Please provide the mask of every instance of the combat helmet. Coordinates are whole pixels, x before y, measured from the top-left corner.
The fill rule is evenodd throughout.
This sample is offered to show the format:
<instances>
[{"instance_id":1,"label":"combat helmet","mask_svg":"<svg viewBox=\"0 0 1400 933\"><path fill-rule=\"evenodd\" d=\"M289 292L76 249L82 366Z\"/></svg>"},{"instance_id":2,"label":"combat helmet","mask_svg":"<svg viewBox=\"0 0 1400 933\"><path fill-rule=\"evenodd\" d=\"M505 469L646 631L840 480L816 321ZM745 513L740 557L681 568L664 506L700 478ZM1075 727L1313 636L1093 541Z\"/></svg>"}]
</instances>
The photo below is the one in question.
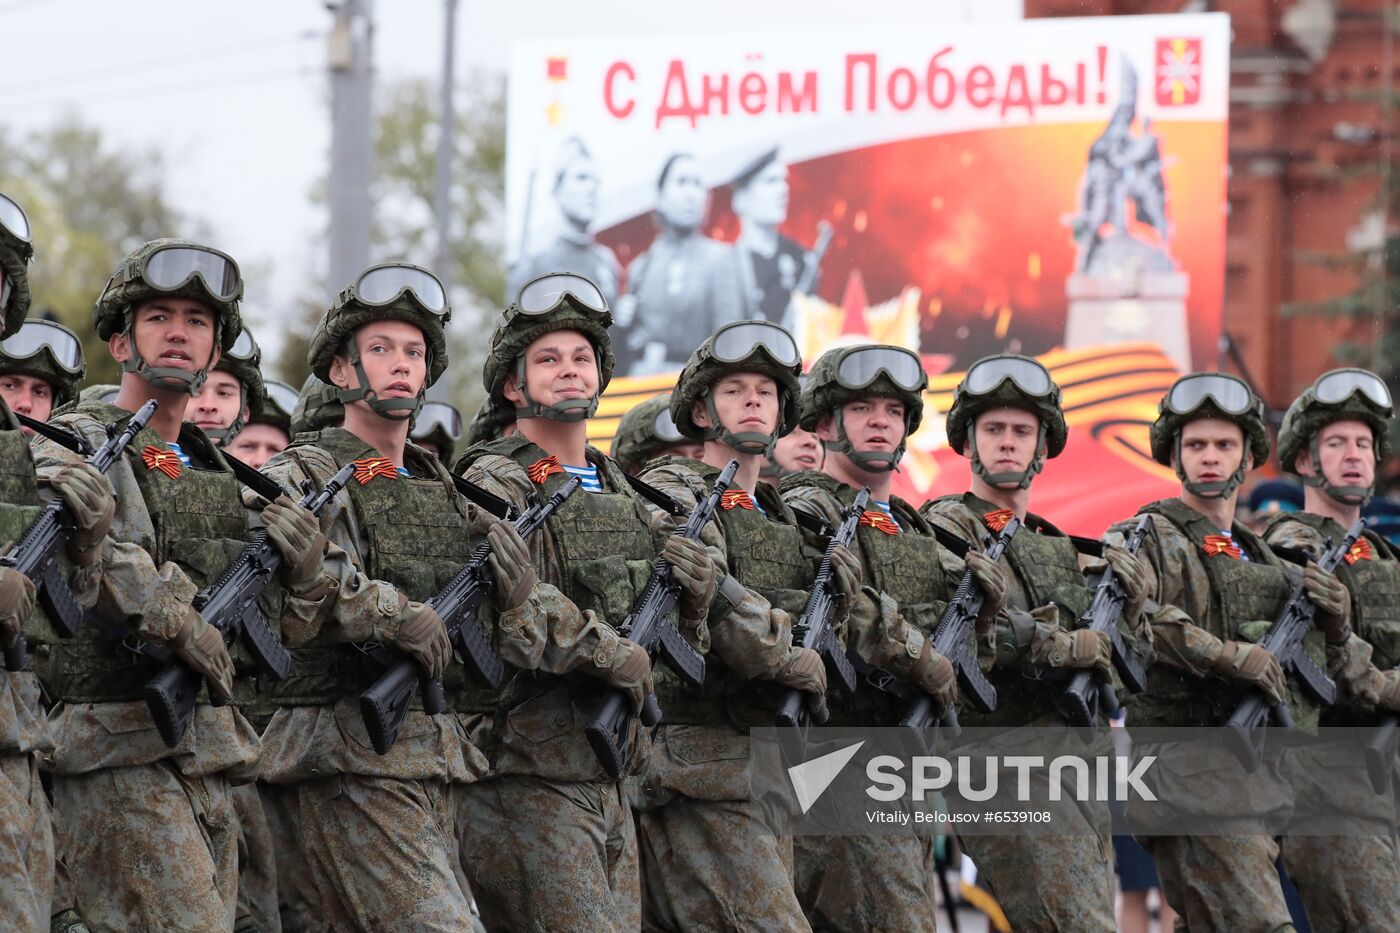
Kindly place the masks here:
<instances>
[{"instance_id":1,"label":"combat helmet","mask_svg":"<svg viewBox=\"0 0 1400 933\"><path fill-rule=\"evenodd\" d=\"M612 316L606 300L596 285L585 277L572 273L550 273L527 282L496 324L483 370L483 384L490 398L505 409L513 409L516 418L543 418L565 422L575 422L591 418L596 411L599 399L611 379L615 358L608 329L612 323ZM593 343L598 369L598 395L588 399L568 399L549 406L530 398L526 378L525 350L532 342L545 334L561 330L577 330ZM523 396L523 405L515 406L504 394L506 379L513 372Z\"/></svg>"},{"instance_id":2,"label":"combat helmet","mask_svg":"<svg viewBox=\"0 0 1400 933\"><path fill-rule=\"evenodd\" d=\"M971 465L975 474L994 487L1015 483L1022 489L1028 488L1033 478L1042 471L1045 459L1053 459L1063 452L1067 442L1068 430L1063 413L1060 389L1044 366L1034 358L1013 354L999 354L980 359L971 366L955 390L953 403L947 415L946 430L949 446L964 456L978 416L987 411L1007 407L1022 409L1035 414L1039 421L1039 436L1036 452L1030 465L1024 471L990 474L982 463L975 442L971 448Z\"/></svg>"},{"instance_id":3,"label":"combat helmet","mask_svg":"<svg viewBox=\"0 0 1400 933\"><path fill-rule=\"evenodd\" d=\"M680 375L670 401L670 415L678 431L684 436L703 441L718 439L740 453L770 456L779 439L797 425L800 389L801 355L791 334L781 326L762 320L746 320L723 325L692 353ZM779 421L772 432L732 432L721 423L712 395L713 386L723 377L734 373L755 373L771 377L776 382L779 398ZM712 426L704 429L693 421L692 410L695 402L703 402Z\"/></svg>"},{"instance_id":4,"label":"combat helmet","mask_svg":"<svg viewBox=\"0 0 1400 933\"><path fill-rule=\"evenodd\" d=\"M437 449L439 459L444 463L452 463L456 445L462 436L462 420L459 410L449 403L438 401L426 401L415 417L410 430L410 438L416 443L432 443Z\"/></svg>"},{"instance_id":5,"label":"combat helmet","mask_svg":"<svg viewBox=\"0 0 1400 933\"><path fill-rule=\"evenodd\" d=\"M675 445L687 443L687 439L678 430L670 414L671 393L662 393L635 405L621 418L612 445L612 456L627 473L635 472L661 451Z\"/></svg>"},{"instance_id":6,"label":"combat helmet","mask_svg":"<svg viewBox=\"0 0 1400 933\"><path fill-rule=\"evenodd\" d=\"M77 387L86 372L85 360L80 339L72 331L57 322L41 319L26 320L13 335L0 342L0 374L14 374L34 377L44 380L52 389L55 408L70 403L77 398Z\"/></svg>"},{"instance_id":7,"label":"combat helmet","mask_svg":"<svg viewBox=\"0 0 1400 933\"><path fill-rule=\"evenodd\" d=\"M250 411L249 424L263 424L278 428L290 438L293 434L291 427L292 418L300 400L297 391L287 384L279 381L263 379L260 403L255 411Z\"/></svg>"},{"instance_id":8,"label":"combat helmet","mask_svg":"<svg viewBox=\"0 0 1400 933\"><path fill-rule=\"evenodd\" d=\"M918 356L905 348L889 345L859 345L831 349L818 358L807 376L800 403L800 427L815 432L817 424L825 413L833 412L836 440L822 442L826 450L843 453L860 468L871 471L889 471L896 468L907 447L908 439L922 423L924 402L923 395L928 386L927 375ZM842 407L855 399L873 397L896 398L904 404L904 436L895 451L856 451L846 435Z\"/></svg>"},{"instance_id":9,"label":"combat helmet","mask_svg":"<svg viewBox=\"0 0 1400 933\"><path fill-rule=\"evenodd\" d=\"M344 405L363 399L376 414L392 420L410 420L422 406L427 388L440 378L448 363L445 329L451 318L451 309L441 282L425 269L408 263L386 263L369 267L340 292L313 334L308 353L308 362L317 377L329 385L332 360L340 353L346 354L356 374L358 384L338 391L338 398ZM418 395L411 399L393 398L381 399L370 389L358 346L352 337L358 328L370 322L387 319L404 321L420 328L428 348L426 380Z\"/></svg>"},{"instance_id":10,"label":"combat helmet","mask_svg":"<svg viewBox=\"0 0 1400 933\"><path fill-rule=\"evenodd\" d=\"M1278 439L1280 463L1284 470L1297 474L1296 461L1305 450L1311 453L1314 475L1302 477L1303 484L1320 488L1337 502L1351 506L1368 504L1374 493L1374 482L1369 486L1337 486L1330 483L1322 473L1318 435L1325 426L1338 421L1355 420L1370 426L1373 436L1373 451L1378 465L1388 454L1388 430L1394 414L1391 395L1384 381L1376 374L1363 369L1347 368L1334 370L1322 375L1291 404L1284 416Z\"/></svg>"},{"instance_id":11,"label":"combat helmet","mask_svg":"<svg viewBox=\"0 0 1400 933\"><path fill-rule=\"evenodd\" d=\"M467 447L499 438L506 426L515 424L514 407L502 404L489 394L482 403L468 425L466 433Z\"/></svg>"},{"instance_id":12,"label":"combat helmet","mask_svg":"<svg viewBox=\"0 0 1400 933\"><path fill-rule=\"evenodd\" d=\"M15 201L0 193L0 339L7 337L19 329L29 310L31 297L27 273L27 266L33 255L31 228L26 214Z\"/></svg>"},{"instance_id":13,"label":"combat helmet","mask_svg":"<svg viewBox=\"0 0 1400 933\"><path fill-rule=\"evenodd\" d=\"M238 333L232 346L224 353L214 370L230 373L238 382L240 390L240 402L239 409L232 422L226 428L206 430L206 434L219 446L225 445L262 412L264 403L264 383L261 372L261 350L248 330L244 327ZM243 412L246 407L250 416L245 420Z\"/></svg>"},{"instance_id":14,"label":"combat helmet","mask_svg":"<svg viewBox=\"0 0 1400 933\"><path fill-rule=\"evenodd\" d=\"M1188 480L1180 458L1180 438L1182 427L1192 421L1208 418L1224 419L1237 424L1243 432L1255 468L1268 459L1271 446L1263 402L1243 380L1225 373L1204 372L1185 375L1175 381L1159 403L1159 415L1152 425L1150 434L1152 455L1157 462L1170 466L1175 455L1175 470L1187 491L1203 498L1226 498L1242 484L1246 470L1244 457L1231 476L1224 481L1192 482Z\"/></svg>"},{"instance_id":15,"label":"combat helmet","mask_svg":"<svg viewBox=\"0 0 1400 933\"><path fill-rule=\"evenodd\" d=\"M114 403L120 391L121 386L114 384L92 384L82 388L78 393L77 398L79 402L98 401L110 404Z\"/></svg>"},{"instance_id":16,"label":"combat helmet","mask_svg":"<svg viewBox=\"0 0 1400 933\"><path fill-rule=\"evenodd\" d=\"M122 260L107 283L91 313L98 336L105 341L115 334L126 334L130 349L129 357L122 365L123 371L137 373L150 382L168 390L196 394L207 379L209 364L193 373L171 367L152 367L141 357L134 335L134 309L142 302L161 296L181 297L205 302L214 313L215 345L227 353L243 328L238 306L245 287L236 262L225 253L184 239L164 238L146 242Z\"/></svg>"},{"instance_id":17,"label":"combat helmet","mask_svg":"<svg viewBox=\"0 0 1400 933\"><path fill-rule=\"evenodd\" d=\"M323 381L313 374L307 377L299 393L290 421L291 434L311 433L343 425L345 410L337 389Z\"/></svg>"}]
</instances>

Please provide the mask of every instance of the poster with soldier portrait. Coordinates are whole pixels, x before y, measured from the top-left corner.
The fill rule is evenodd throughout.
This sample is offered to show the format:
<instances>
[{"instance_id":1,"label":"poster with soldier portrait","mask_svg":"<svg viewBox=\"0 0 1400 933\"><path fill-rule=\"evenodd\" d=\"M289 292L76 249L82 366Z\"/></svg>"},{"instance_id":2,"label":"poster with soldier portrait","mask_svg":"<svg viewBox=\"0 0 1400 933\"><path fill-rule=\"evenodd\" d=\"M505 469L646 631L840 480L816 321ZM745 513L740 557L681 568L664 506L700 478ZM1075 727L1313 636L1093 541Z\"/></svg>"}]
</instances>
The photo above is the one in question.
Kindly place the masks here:
<instances>
[{"instance_id":1,"label":"poster with soldier portrait","mask_svg":"<svg viewBox=\"0 0 1400 933\"><path fill-rule=\"evenodd\" d=\"M720 324L760 317L789 327L809 360L840 342L887 341L918 351L931 377L930 404L941 413L968 363L1005 349L1040 357L1064 389L1071 444L1037 483L1037 507L1052 511L1070 530L1097 533L1107 519L1169 492L1176 478L1149 458L1146 426L1163 391L1180 371L1215 366L1223 303L1229 19L1220 14L955 24L933 32L876 26L856 31L531 40L513 49L509 91L507 170L507 257L512 288L545 271L578 271L596 280L614 309L618 370L592 429L602 446L630 405L668 388L691 351ZM912 439L895 490L915 501L965 486L967 464L947 446L937 414Z\"/></svg>"}]
</instances>

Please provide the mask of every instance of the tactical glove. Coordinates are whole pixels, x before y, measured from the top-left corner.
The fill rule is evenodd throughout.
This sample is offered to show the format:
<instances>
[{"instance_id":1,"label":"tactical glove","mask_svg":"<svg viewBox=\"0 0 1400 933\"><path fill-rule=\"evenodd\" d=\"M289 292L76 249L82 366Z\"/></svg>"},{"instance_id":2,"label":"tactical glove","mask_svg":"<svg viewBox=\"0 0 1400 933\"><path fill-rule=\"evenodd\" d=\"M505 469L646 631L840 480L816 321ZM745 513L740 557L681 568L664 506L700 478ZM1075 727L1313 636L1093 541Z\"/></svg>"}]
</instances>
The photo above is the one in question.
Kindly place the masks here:
<instances>
[{"instance_id":1,"label":"tactical glove","mask_svg":"<svg viewBox=\"0 0 1400 933\"><path fill-rule=\"evenodd\" d=\"M1122 617L1134 625L1143 612L1148 598L1146 575L1138 558L1124 549L1110 546L1105 549L1104 557L1122 588L1126 597L1123 609Z\"/></svg>"},{"instance_id":2,"label":"tactical glove","mask_svg":"<svg viewBox=\"0 0 1400 933\"><path fill-rule=\"evenodd\" d=\"M663 544L662 555L670 564L672 577L681 589L679 601L682 617L692 620L702 618L706 615L718 589L720 575L705 546L699 541L673 535Z\"/></svg>"},{"instance_id":3,"label":"tactical glove","mask_svg":"<svg viewBox=\"0 0 1400 933\"><path fill-rule=\"evenodd\" d=\"M190 607L168 645L190 668L201 675L207 684L211 697L224 701L231 699L234 674L233 662L218 630L208 624L194 609Z\"/></svg>"},{"instance_id":4,"label":"tactical glove","mask_svg":"<svg viewBox=\"0 0 1400 933\"><path fill-rule=\"evenodd\" d=\"M1038 608L1031 613L1038 623L1031 643L1031 658L1034 662L1053 669L1081 669L1096 668L1107 674L1111 669L1111 642L1105 633L1082 629L1067 631L1058 626L1058 609L1054 604Z\"/></svg>"},{"instance_id":5,"label":"tactical glove","mask_svg":"<svg viewBox=\"0 0 1400 933\"><path fill-rule=\"evenodd\" d=\"M88 567L96 563L100 556L99 546L112 527L115 513L115 499L106 478L94 467L86 463L76 463L63 466L48 481L55 491L63 496L67 508L74 522L75 529L67 544L68 557L79 566Z\"/></svg>"},{"instance_id":6,"label":"tactical glove","mask_svg":"<svg viewBox=\"0 0 1400 933\"><path fill-rule=\"evenodd\" d=\"M322 576L327 540L321 532L317 518L305 507L295 503L284 494L263 509L262 518L266 526L269 539L285 559L279 573L283 584L290 593L303 598L317 599L324 594L325 585Z\"/></svg>"},{"instance_id":7,"label":"tactical glove","mask_svg":"<svg viewBox=\"0 0 1400 933\"><path fill-rule=\"evenodd\" d=\"M832 552L831 560L833 592L837 602L837 617L843 621L849 616L851 605L861 590L862 577L859 563L848 547L839 544Z\"/></svg>"},{"instance_id":8,"label":"tactical glove","mask_svg":"<svg viewBox=\"0 0 1400 933\"><path fill-rule=\"evenodd\" d=\"M615 643L606 641L593 656L594 672L612 686L624 691L628 696L633 714L639 715L646 697L654 693L654 687L650 659L646 651L638 644L626 638L618 637Z\"/></svg>"},{"instance_id":9,"label":"tactical glove","mask_svg":"<svg viewBox=\"0 0 1400 933\"><path fill-rule=\"evenodd\" d=\"M983 604L978 614L975 627L978 633L984 633L993 628L998 614L1006 607L1008 595L1008 582L1004 569L982 551L968 551L965 566L972 574L975 582L984 595Z\"/></svg>"},{"instance_id":10,"label":"tactical glove","mask_svg":"<svg viewBox=\"0 0 1400 933\"><path fill-rule=\"evenodd\" d=\"M1221 652L1213 665L1213 670L1220 676L1261 689L1274 705L1283 701L1286 695L1286 680L1277 658L1266 649L1256 644L1230 640L1223 643Z\"/></svg>"},{"instance_id":11,"label":"tactical glove","mask_svg":"<svg viewBox=\"0 0 1400 933\"><path fill-rule=\"evenodd\" d=\"M1336 575L1323 569L1311 560L1304 570L1304 588L1308 599L1317 607L1316 620L1317 627L1324 632L1327 642L1334 644L1344 643L1350 635L1350 594Z\"/></svg>"},{"instance_id":12,"label":"tactical glove","mask_svg":"<svg viewBox=\"0 0 1400 933\"><path fill-rule=\"evenodd\" d=\"M827 688L827 679L825 665L820 656L815 650L804 647L795 647L785 664L773 677L774 681L784 686L802 691L805 695L804 699L809 712L814 712L822 706Z\"/></svg>"},{"instance_id":13,"label":"tactical glove","mask_svg":"<svg viewBox=\"0 0 1400 933\"><path fill-rule=\"evenodd\" d=\"M36 589L32 582L22 573L12 568L0 567L0 644L7 646L13 643L22 631L24 625L32 615L35 607ZM10 545L0 548L0 553L8 552Z\"/></svg>"},{"instance_id":14,"label":"tactical glove","mask_svg":"<svg viewBox=\"0 0 1400 933\"><path fill-rule=\"evenodd\" d=\"M428 677L434 680L441 677L451 656L451 644L444 622L433 608L423 603L410 600L399 593L400 607L399 612L382 623L381 636L409 655L422 666Z\"/></svg>"},{"instance_id":15,"label":"tactical glove","mask_svg":"<svg viewBox=\"0 0 1400 933\"><path fill-rule=\"evenodd\" d=\"M935 711L941 717L956 700L958 695L955 670L950 660L934 651L930 640L925 640L919 657L915 663L913 678L917 687L934 699Z\"/></svg>"},{"instance_id":16,"label":"tactical glove","mask_svg":"<svg viewBox=\"0 0 1400 933\"><path fill-rule=\"evenodd\" d=\"M528 547L513 525L507 522L498 522L489 528L487 536L490 547L489 563L496 583L495 602L500 612L507 612L525 605L538 580Z\"/></svg>"}]
</instances>

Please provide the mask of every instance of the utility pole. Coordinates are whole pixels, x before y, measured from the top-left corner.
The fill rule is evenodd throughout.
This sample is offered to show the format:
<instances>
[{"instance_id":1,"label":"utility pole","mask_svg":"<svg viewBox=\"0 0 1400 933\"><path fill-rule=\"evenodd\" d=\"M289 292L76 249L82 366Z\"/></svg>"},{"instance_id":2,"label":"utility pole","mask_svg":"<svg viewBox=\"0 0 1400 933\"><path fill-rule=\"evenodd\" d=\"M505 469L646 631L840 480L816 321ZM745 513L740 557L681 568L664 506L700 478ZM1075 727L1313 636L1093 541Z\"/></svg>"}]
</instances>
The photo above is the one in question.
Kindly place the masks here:
<instances>
[{"instance_id":1,"label":"utility pole","mask_svg":"<svg viewBox=\"0 0 1400 933\"><path fill-rule=\"evenodd\" d=\"M370 263L371 193L373 158L372 60L373 0L324 0L335 18L328 36L328 66L331 84L331 158L329 170L329 225L328 290L331 299Z\"/></svg>"},{"instance_id":2,"label":"utility pole","mask_svg":"<svg viewBox=\"0 0 1400 933\"><path fill-rule=\"evenodd\" d=\"M440 132L436 157L434 191L434 206L436 241L436 256L433 270L450 294L452 285L451 212L450 192L455 130L454 89L455 41L455 25L458 0L444 0L444 53L440 92ZM448 402L452 397L452 375L449 369L428 391L429 398Z\"/></svg>"}]
</instances>

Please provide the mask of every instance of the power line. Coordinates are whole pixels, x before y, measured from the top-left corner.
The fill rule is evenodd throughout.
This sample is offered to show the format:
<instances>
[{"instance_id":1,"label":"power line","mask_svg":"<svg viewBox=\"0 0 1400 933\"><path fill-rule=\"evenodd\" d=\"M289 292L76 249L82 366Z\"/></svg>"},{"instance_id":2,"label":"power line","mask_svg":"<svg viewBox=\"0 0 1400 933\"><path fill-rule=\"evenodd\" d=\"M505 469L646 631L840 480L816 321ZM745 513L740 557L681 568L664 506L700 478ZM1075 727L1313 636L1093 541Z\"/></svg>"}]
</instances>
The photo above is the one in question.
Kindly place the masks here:
<instances>
[{"instance_id":1,"label":"power line","mask_svg":"<svg viewBox=\"0 0 1400 933\"><path fill-rule=\"evenodd\" d=\"M166 81L133 88L115 88L105 92L84 93L83 102L102 99L139 97L150 98L183 94L210 88L235 84L242 85L258 84L298 77L319 76L323 73L319 69L308 67L298 67L290 69L280 69L215 78L202 81L188 81L177 83ZM26 100L5 104L5 110L10 111L54 106L72 100L67 94L49 98Z\"/></svg>"}]
</instances>

